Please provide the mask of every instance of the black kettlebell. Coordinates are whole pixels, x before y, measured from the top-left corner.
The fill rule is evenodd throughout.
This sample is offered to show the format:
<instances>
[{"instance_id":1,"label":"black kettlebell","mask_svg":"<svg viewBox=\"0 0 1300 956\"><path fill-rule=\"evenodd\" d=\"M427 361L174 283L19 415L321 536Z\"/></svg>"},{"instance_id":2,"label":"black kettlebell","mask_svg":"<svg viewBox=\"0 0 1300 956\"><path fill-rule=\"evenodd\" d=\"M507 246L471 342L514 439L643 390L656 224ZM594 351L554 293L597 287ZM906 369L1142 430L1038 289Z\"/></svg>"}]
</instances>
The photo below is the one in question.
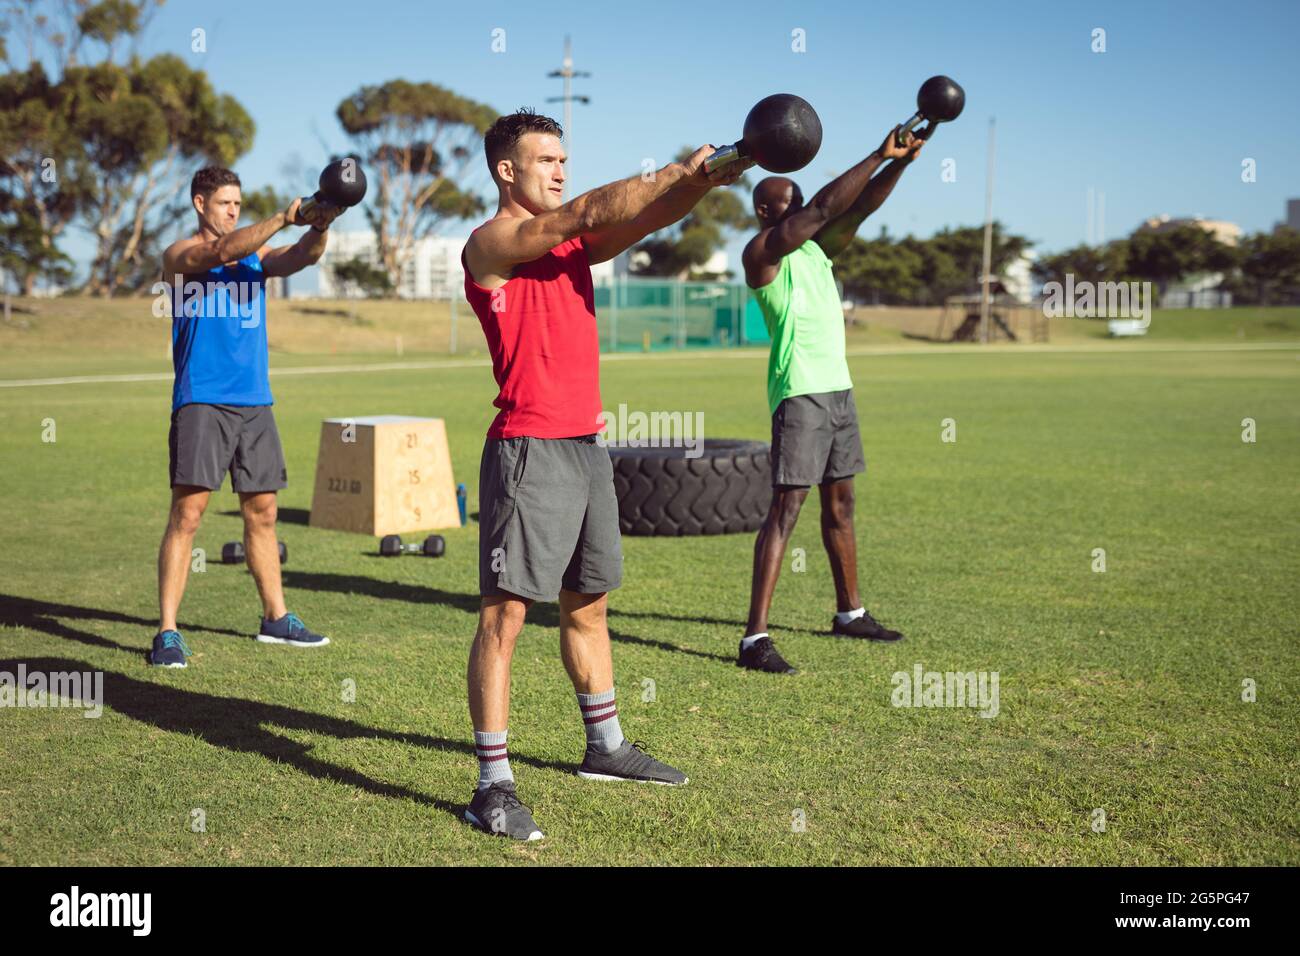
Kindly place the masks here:
<instances>
[{"instance_id":1,"label":"black kettlebell","mask_svg":"<svg viewBox=\"0 0 1300 956\"><path fill-rule=\"evenodd\" d=\"M816 156L822 141L822 126L818 115L807 101L796 95L783 93L765 97L752 108L745 121L741 141L718 150L704 162L709 173L721 166L742 158L752 158L758 166L770 172L785 173L802 169Z\"/></svg>"},{"instance_id":2,"label":"black kettlebell","mask_svg":"<svg viewBox=\"0 0 1300 956\"><path fill-rule=\"evenodd\" d=\"M930 78L923 83L917 94L917 112L898 130L897 141L899 146L905 145L905 135L923 121L927 121L932 126L940 122L948 122L956 119L964 109L965 99L964 89L948 76L939 75Z\"/></svg>"},{"instance_id":3,"label":"black kettlebell","mask_svg":"<svg viewBox=\"0 0 1300 956\"><path fill-rule=\"evenodd\" d=\"M319 176L317 192L310 197L303 198L299 212L303 216L309 215L316 204L325 201L343 209L351 208L363 200L367 190L367 180L358 160L350 156L333 161L324 168Z\"/></svg>"}]
</instances>

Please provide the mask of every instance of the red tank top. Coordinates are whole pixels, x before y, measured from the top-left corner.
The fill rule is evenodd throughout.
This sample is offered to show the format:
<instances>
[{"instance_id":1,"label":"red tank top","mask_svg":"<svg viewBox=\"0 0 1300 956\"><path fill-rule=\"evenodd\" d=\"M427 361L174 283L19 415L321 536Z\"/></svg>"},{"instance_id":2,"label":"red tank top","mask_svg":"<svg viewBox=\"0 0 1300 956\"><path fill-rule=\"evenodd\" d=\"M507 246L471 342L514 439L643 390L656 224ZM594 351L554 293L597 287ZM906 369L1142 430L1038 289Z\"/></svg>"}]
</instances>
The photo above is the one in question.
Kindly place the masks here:
<instances>
[{"instance_id":1,"label":"red tank top","mask_svg":"<svg viewBox=\"0 0 1300 956\"><path fill-rule=\"evenodd\" d=\"M600 429L599 348L592 283L587 254L580 237L561 243L537 259L515 266L512 277L499 289L489 290L474 282L462 251L466 298L482 325L500 392L492 404L500 410L487 433L489 438L565 438L595 434Z\"/></svg>"}]
</instances>

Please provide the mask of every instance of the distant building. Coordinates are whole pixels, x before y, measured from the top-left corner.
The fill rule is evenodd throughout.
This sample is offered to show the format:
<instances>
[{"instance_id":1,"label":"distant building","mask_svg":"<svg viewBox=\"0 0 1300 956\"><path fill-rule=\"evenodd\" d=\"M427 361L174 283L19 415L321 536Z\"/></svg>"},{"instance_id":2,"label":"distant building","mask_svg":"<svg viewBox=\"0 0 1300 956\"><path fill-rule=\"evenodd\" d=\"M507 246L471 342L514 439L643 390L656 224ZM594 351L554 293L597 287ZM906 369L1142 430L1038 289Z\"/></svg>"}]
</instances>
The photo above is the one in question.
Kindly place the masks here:
<instances>
[{"instance_id":1,"label":"distant building","mask_svg":"<svg viewBox=\"0 0 1300 956\"><path fill-rule=\"evenodd\" d=\"M1300 199L1289 199L1287 202L1287 211L1285 225L1294 230L1300 231Z\"/></svg>"},{"instance_id":2,"label":"distant building","mask_svg":"<svg viewBox=\"0 0 1300 956\"><path fill-rule=\"evenodd\" d=\"M402 299L446 299L463 296L464 275L460 259L467 237L430 236L417 241L412 255L404 268L397 294ZM374 233L370 231L332 233L329 245L320 261L319 295L328 298L357 297L357 292L346 293L334 280L332 265L358 257L378 268L380 264ZM592 266L593 281L597 284L609 283L617 276L627 274L628 254L624 253L614 259Z\"/></svg>"},{"instance_id":3,"label":"distant building","mask_svg":"<svg viewBox=\"0 0 1300 956\"><path fill-rule=\"evenodd\" d=\"M403 299L447 299L463 294L463 273L460 263L460 254L467 237L432 236L418 240L404 269L396 294ZM319 263L319 294L326 298L358 297L360 293L354 290L345 291L334 278L332 266L358 257L375 268L382 268L374 233L370 231L332 232L329 244Z\"/></svg>"},{"instance_id":4,"label":"distant building","mask_svg":"<svg viewBox=\"0 0 1300 956\"><path fill-rule=\"evenodd\" d=\"M1158 232L1189 225L1198 226L1208 232L1225 245L1235 246L1242 235L1242 228L1233 222L1207 219L1199 216L1178 218L1171 218L1167 213L1160 216L1147 219L1138 231L1147 231Z\"/></svg>"},{"instance_id":5,"label":"distant building","mask_svg":"<svg viewBox=\"0 0 1300 956\"><path fill-rule=\"evenodd\" d=\"M1179 281L1170 283L1164 291L1160 304L1162 308L1228 308L1232 303L1231 293L1219 290L1225 276L1221 273L1207 273L1187 275ZM1220 220L1210 220L1200 216L1180 218L1172 218L1166 214L1147 220L1137 231L1162 231L1182 226L1197 226L1208 232L1223 244L1235 247L1242 236L1242 229L1237 224Z\"/></svg>"},{"instance_id":6,"label":"distant building","mask_svg":"<svg viewBox=\"0 0 1300 956\"><path fill-rule=\"evenodd\" d=\"M1219 288L1224 277L1221 273L1199 273L1169 284L1160 300L1160 307L1167 309L1198 308L1211 309L1232 307L1232 293Z\"/></svg>"},{"instance_id":7,"label":"distant building","mask_svg":"<svg viewBox=\"0 0 1300 956\"><path fill-rule=\"evenodd\" d=\"M1027 249L1005 268L1001 280L1006 293L1010 295L1019 302L1028 303L1034 298L1035 284L1032 269L1038 255L1033 249Z\"/></svg>"}]
</instances>

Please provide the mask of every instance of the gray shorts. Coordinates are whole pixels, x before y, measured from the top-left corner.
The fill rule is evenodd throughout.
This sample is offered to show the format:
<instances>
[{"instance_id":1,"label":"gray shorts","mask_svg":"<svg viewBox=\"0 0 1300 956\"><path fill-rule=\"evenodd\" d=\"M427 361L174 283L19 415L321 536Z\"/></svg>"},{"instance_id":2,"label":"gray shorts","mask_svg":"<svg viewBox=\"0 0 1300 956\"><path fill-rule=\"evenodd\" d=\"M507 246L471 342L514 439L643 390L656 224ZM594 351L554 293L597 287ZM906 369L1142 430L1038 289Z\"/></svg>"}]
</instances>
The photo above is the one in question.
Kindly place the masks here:
<instances>
[{"instance_id":1,"label":"gray shorts","mask_svg":"<svg viewBox=\"0 0 1300 956\"><path fill-rule=\"evenodd\" d=\"M852 389L842 391L801 395L784 399L773 414L771 456L773 486L812 486L851 476L866 470Z\"/></svg>"},{"instance_id":2,"label":"gray shorts","mask_svg":"<svg viewBox=\"0 0 1300 956\"><path fill-rule=\"evenodd\" d=\"M278 490L287 487L286 463L271 406L235 406L192 403L173 410L169 435L170 482L172 486L187 485L215 490L221 487L225 472L230 471L233 491L241 493L254 493Z\"/></svg>"},{"instance_id":3,"label":"gray shorts","mask_svg":"<svg viewBox=\"0 0 1300 956\"><path fill-rule=\"evenodd\" d=\"M598 594L620 587L622 570L621 541L611 459L606 448L588 439L545 439L519 437L507 439L486 439L480 466L479 504L480 590L483 596L511 593L531 600L556 601L562 588L575 593Z\"/></svg>"}]
</instances>

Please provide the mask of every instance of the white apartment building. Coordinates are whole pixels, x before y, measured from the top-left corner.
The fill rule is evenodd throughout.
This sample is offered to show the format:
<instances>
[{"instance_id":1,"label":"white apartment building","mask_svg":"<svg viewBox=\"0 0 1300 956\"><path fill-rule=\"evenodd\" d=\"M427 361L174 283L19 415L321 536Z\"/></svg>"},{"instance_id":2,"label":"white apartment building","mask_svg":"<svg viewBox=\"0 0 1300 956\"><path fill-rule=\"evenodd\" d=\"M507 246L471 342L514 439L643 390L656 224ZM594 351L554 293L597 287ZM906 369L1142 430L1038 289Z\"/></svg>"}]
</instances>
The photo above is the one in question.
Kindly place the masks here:
<instances>
[{"instance_id":1,"label":"white apartment building","mask_svg":"<svg viewBox=\"0 0 1300 956\"><path fill-rule=\"evenodd\" d=\"M446 299L462 296L464 279L460 258L467 237L430 236L416 242L413 254L404 270L397 296L406 299ZM332 264L358 257L379 267L374 232L368 231L332 232L329 244L319 263L319 296L345 298L345 293L334 280ZM614 259L591 267L595 284L605 284L628 274L628 254L624 253Z\"/></svg>"},{"instance_id":2,"label":"white apartment building","mask_svg":"<svg viewBox=\"0 0 1300 956\"><path fill-rule=\"evenodd\" d=\"M1033 266L1038 257L1034 249L1027 249L1005 268L1002 281L1007 293L1022 303L1028 303L1034 298L1036 282L1032 273Z\"/></svg>"},{"instance_id":3,"label":"white apartment building","mask_svg":"<svg viewBox=\"0 0 1300 956\"><path fill-rule=\"evenodd\" d=\"M1218 290L1225 277L1222 273L1206 272L1185 276L1178 282L1170 283L1165 290L1160 303L1162 308L1231 308L1232 300L1231 293ZM1198 215L1190 218L1172 218L1167 214L1145 220L1139 231L1160 231L1178 226L1191 225L1198 226L1226 245L1236 247L1244 232L1236 223L1220 220L1210 220Z\"/></svg>"}]
</instances>

